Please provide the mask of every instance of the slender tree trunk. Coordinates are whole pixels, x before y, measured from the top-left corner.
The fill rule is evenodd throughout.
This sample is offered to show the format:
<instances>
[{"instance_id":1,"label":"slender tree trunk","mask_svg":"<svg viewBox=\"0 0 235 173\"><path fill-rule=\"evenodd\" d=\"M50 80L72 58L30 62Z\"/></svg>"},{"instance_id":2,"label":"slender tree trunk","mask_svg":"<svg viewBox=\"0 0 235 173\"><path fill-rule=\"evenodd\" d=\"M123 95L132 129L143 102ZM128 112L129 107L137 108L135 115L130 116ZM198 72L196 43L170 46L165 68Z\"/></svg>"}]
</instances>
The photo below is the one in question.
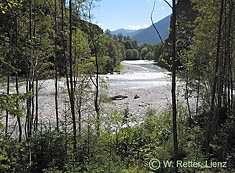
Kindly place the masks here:
<instances>
[{"instance_id":1,"label":"slender tree trunk","mask_svg":"<svg viewBox=\"0 0 235 173\"><path fill-rule=\"evenodd\" d=\"M173 60L172 69L172 108L173 130L173 134L174 152L174 172L177 173L178 171L177 165L178 155L178 149L177 124L177 115L176 90L176 58L177 54L176 49L176 0L172 0L172 24L173 22L172 31L172 36L173 34L172 43L172 62Z\"/></svg>"},{"instance_id":2,"label":"slender tree trunk","mask_svg":"<svg viewBox=\"0 0 235 173\"><path fill-rule=\"evenodd\" d=\"M229 69L230 71L229 70L230 76L230 89L231 89L230 93L231 97L231 102L230 100L231 104L231 111L234 111L231 113L235 113L234 100L234 79L235 81L234 77L235 75L234 68L234 64L233 66L234 60L233 61L234 55L232 55L233 50L234 52L234 48L232 48L232 46L230 48L231 55L230 53ZM230 0L230 16L231 14L230 19L230 29L232 26L233 21L234 23L234 5L235 7L234 2L233 0ZM232 45L233 44L231 39L231 45Z\"/></svg>"},{"instance_id":3,"label":"slender tree trunk","mask_svg":"<svg viewBox=\"0 0 235 173\"><path fill-rule=\"evenodd\" d=\"M81 126L82 110L83 94L85 86L84 84L85 82L85 77L83 80L81 77L81 80L79 88L78 99L77 98L78 113L79 117L78 118L78 125L79 135L81 138Z\"/></svg>"},{"instance_id":4,"label":"slender tree trunk","mask_svg":"<svg viewBox=\"0 0 235 173\"><path fill-rule=\"evenodd\" d=\"M31 121L32 125L31 126L32 130L30 131L35 131L38 129L34 129L35 125L35 121L34 120L36 117L36 112L37 112L36 108L38 108L38 102L36 101L38 96L38 89L37 91L38 85L37 87L38 79L38 75L39 75L37 71L38 61L38 57L35 53L35 50L34 45L32 51L35 58L32 59L32 91L32 112ZM33 26L32 30L33 34L33 39L36 38L36 12L32 13L32 22ZM35 6L34 3L32 5L35 10ZM34 2L36 1L32 1Z\"/></svg>"},{"instance_id":5,"label":"slender tree trunk","mask_svg":"<svg viewBox=\"0 0 235 173\"><path fill-rule=\"evenodd\" d=\"M33 62L32 49L31 49L30 50L30 63L28 79L27 86L28 84L28 92L31 92L32 95L27 100L27 108L28 126L27 132L28 138L27 136L28 154L28 158L29 162L28 171L30 173L32 168L32 153L31 144L32 126L32 99L33 95L32 90L33 92L32 88L33 80L32 81L33 75L32 76L33 66ZM29 24L29 32L30 40L32 43L32 13L33 15L32 9L33 11L32 6L33 0L30 0L30 6L29 11L30 9ZM30 44L31 47L32 48L32 44Z\"/></svg>"},{"instance_id":6,"label":"slender tree trunk","mask_svg":"<svg viewBox=\"0 0 235 173\"><path fill-rule=\"evenodd\" d=\"M39 108L38 104L39 104L38 98L38 94L39 88L38 89L39 82L38 84L38 79L36 79L36 84L35 91L36 89L35 94L35 114L34 127L35 125L34 130L37 131L38 129L38 118L39 120L38 116L38 112Z\"/></svg>"},{"instance_id":7,"label":"slender tree trunk","mask_svg":"<svg viewBox=\"0 0 235 173\"><path fill-rule=\"evenodd\" d=\"M100 136L100 115L99 100L99 68L98 59L97 50L94 51L96 51L95 55L96 67L96 77L95 82L96 80L95 90L96 88L95 97L95 109L97 118L96 119L97 132L97 136Z\"/></svg>"},{"instance_id":8,"label":"slender tree trunk","mask_svg":"<svg viewBox=\"0 0 235 173\"><path fill-rule=\"evenodd\" d=\"M26 92L31 92L31 96L27 99L27 114L26 118L27 126L27 138L30 138L31 136L32 124L31 119L32 121L32 99L33 95L32 90L32 67L33 69L32 60L32 50L30 47L30 64L28 68L28 72L26 88ZM32 0L30 0L29 17L29 38L32 43ZM32 44L29 45L32 46Z\"/></svg>"},{"instance_id":9,"label":"slender tree trunk","mask_svg":"<svg viewBox=\"0 0 235 173\"><path fill-rule=\"evenodd\" d=\"M196 118L198 116L199 106L200 90L201 81L201 77L199 74L199 78L197 84L197 91L196 104Z\"/></svg>"},{"instance_id":10,"label":"slender tree trunk","mask_svg":"<svg viewBox=\"0 0 235 173\"><path fill-rule=\"evenodd\" d=\"M69 43L69 69L70 87L70 102L71 110L73 125L73 145L75 151L76 149L77 142L76 139L76 125L75 108L74 95L73 78L73 65L72 48L72 0L70 0L69 3L69 31L70 29L69 38L70 36Z\"/></svg>"},{"instance_id":11,"label":"slender tree trunk","mask_svg":"<svg viewBox=\"0 0 235 173\"><path fill-rule=\"evenodd\" d=\"M29 114L30 116L29 109L30 111L29 107L30 109L29 102L29 98L27 98L26 103L26 110L25 125L24 124L25 128L24 126L25 136L27 140L28 138L28 131L29 127L28 129L29 119ZM29 74L27 74L26 83L25 89L27 94L29 91L29 86L28 88L29 84L28 86L29 78Z\"/></svg>"},{"instance_id":12,"label":"slender tree trunk","mask_svg":"<svg viewBox=\"0 0 235 173\"><path fill-rule=\"evenodd\" d=\"M8 130L9 116L9 112L7 108L6 112L6 116L5 127L5 136L7 139L8 135ZM7 79L7 97L10 93L9 94L10 87L10 77L8 74ZM7 100L7 104L8 106L8 102Z\"/></svg>"},{"instance_id":13,"label":"slender tree trunk","mask_svg":"<svg viewBox=\"0 0 235 173\"><path fill-rule=\"evenodd\" d=\"M55 42L54 44L55 48L54 63L55 80L55 106L56 122L56 130L59 131L59 122L58 107L58 66L57 68L58 64L57 59L58 61L57 54L57 45L56 41L57 35L57 0L55 0L55 20L54 18L55 22L55 36L54 40L55 38L54 42Z\"/></svg>"},{"instance_id":14,"label":"slender tree trunk","mask_svg":"<svg viewBox=\"0 0 235 173\"><path fill-rule=\"evenodd\" d=\"M92 44L93 44L95 57L95 63L96 69L95 76L95 80L94 84L95 88L95 94L94 103L96 115L96 125L97 135L99 138L100 134L100 114L99 97L99 69L98 54L98 50L96 41L94 37L94 31L93 33L92 28L88 28L88 29ZM92 0L89 2L88 13L89 19L91 19L91 11L93 4L93 0Z\"/></svg>"},{"instance_id":15,"label":"slender tree trunk","mask_svg":"<svg viewBox=\"0 0 235 173\"><path fill-rule=\"evenodd\" d=\"M228 52L228 91L227 89L228 97L228 101L229 107L228 105L229 112L229 116L231 116L233 108L233 77L232 56L232 41L231 36L233 19L234 5L232 1L233 0L230 0L229 3L229 10L228 32L228 46L227 44Z\"/></svg>"},{"instance_id":16,"label":"slender tree trunk","mask_svg":"<svg viewBox=\"0 0 235 173\"><path fill-rule=\"evenodd\" d=\"M215 111L215 107L216 89L218 89L218 82L219 73L218 75L219 70L220 60L220 55L221 37L222 24L223 18L224 4L224 0L221 0L220 15L219 23L218 28L219 28L218 31L217 48L215 66L215 71L214 73L215 75L213 80L212 89L211 105L210 110L211 114L209 120L209 127L208 131L206 147L207 147L207 153L209 153L210 147L209 145L211 140L212 140L212 137L218 123L218 117L217 119L218 113L215 112L219 112L220 112L220 110L219 108ZM217 105L219 106L221 105Z\"/></svg>"},{"instance_id":17,"label":"slender tree trunk","mask_svg":"<svg viewBox=\"0 0 235 173\"><path fill-rule=\"evenodd\" d=\"M191 122L192 117L191 112L191 110L189 100L189 96L190 98L189 93L189 85L188 87L189 83L189 71L187 67L186 74L186 85L185 85L186 99L187 105L189 117L189 122ZM189 61L187 56L187 63ZM190 125L190 123L188 124Z\"/></svg>"},{"instance_id":18,"label":"slender tree trunk","mask_svg":"<svg viewBox=\"0 0 235 173\"><path fill-rule=\"evenodd\" d=\"M87 155L88 159L88 169L90 165L91 152L90 149L91 143L90 145L91 141L91 127L90 123L91 119L90 118L90 114L88 114L88 125L87 129L88 127L87 131L88 129L87 138L87 153L88 157Z\"/></svg>"},{"instance_id":19,"label":"slender tree trunk","mask_svg":"<svg viewBox=\"0 0 235 173\"><path fill-rule=\"evenodd\" d=\"M19 114L16 115L17 119L18 126L19 132L19 142L23 141L22 140L22 131L21 120ZM19 95L19 91L18 78L18 71L16 74L15 80L16 90L16 94ZM17 98L17 104L16 102L17 106L17 110L19 110L19 101Z\"/></svg>"},{"instance_id":20,"label":"slender tree trunk","mask_svg":"<svg viewBox=\"0 0 235 173\"><path fill-rule=\"evenodd\" d=\"M30 125L30 136L32 136L33 128L34 117L35 105L35 101L34 103L35 97L35 91L34 86L35 88L35 83L34 74L32 74L31 89L32 96L31 99L31 110ZM33 65L32 68L34 68Z\"/></svg>"},{"instance_id":21,"label":"slender tree trunk","mask_svg":"<svg viewBox=\"0 0 235 173\"><path fill-rule=\"evenodd\" d=\"M22 140L22 130L21 119L18 113L17 114L16 116L18 125L19 133L19 142L23 141ZM18 36L19 32L18 23L18 10L17 10L15 18L16 28L16 48L18 48ZM15 81L16 91L17 96L19 95L19 91L18 78L18 71L16 71ZM19 101L17 98L16 103L17 112L19 109Z\"/></svg>"}]
</instances>

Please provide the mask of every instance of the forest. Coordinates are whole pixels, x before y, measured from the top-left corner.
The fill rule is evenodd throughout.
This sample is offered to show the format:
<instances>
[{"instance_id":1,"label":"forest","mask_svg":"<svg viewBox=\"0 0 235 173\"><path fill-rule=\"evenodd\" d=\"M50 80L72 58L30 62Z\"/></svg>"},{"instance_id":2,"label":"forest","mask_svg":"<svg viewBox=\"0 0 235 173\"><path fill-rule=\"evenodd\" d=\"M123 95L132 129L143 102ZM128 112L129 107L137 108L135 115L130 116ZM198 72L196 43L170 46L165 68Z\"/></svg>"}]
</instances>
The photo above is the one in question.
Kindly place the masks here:
<instances>
[{"instance_id":1,"label":"forest","mask_svg":"<svg viewBox=\"0 0 235 173\"><path fill-rule=\"evenodd\" d=\"M137 41L122 35L111 35L109 30L103 31L98 25L91 23L94 17L92 11L101 0L1 0L0 6L0 172L5 173L150 173L158 172L171 173L230 173L235 172L235 36L235 0L174 0L170 3L165 0L172 12L169 38L159 45L138 45ZM108 82L101 76L105 74L119 74L123 68L121 61L126 60L141 60L154 60L157 65L169 71L171 79L171 95L170 104L159 113L158 107L149 107L144 115L144 119L138 119L138 116L131 115L128 108L105 110L104 104L111 101L104 91L108 90ZM177 88L179 80L183 88L180 96ZM51 107L45 107L45 101L51 102ZM49 88L43 88L48 82ZM151 34L157 35L157 30Z\"/></svg>"}]
</instances>

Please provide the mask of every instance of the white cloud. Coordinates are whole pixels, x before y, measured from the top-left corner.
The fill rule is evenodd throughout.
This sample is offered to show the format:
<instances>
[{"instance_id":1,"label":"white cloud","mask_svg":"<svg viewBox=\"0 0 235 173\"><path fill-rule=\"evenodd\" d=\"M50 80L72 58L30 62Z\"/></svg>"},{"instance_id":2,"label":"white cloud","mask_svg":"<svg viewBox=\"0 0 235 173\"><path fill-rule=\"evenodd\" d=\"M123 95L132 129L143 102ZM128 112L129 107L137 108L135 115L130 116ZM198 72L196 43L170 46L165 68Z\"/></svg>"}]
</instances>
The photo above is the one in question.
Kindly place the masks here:
<instances>
[{"instance_id":1,"label":"white cloud","mask_svg":"<svg viewBox=\"0 0 235 173\"><path fill-rule=\"evenodd\" d=\"M166 8L163 6L161 6L161 10L164 10Z\"/></svg>"},{"instance_id":2,"label":"white cloud","mask_svg":"<svg viewBox=\"0 0 235 173\"><path fill-rule=\"evenodd\" d=\"M136 30L143 29L149 27L149 25L147 24L143 24L145 25L128 25L127 29Z\"/></svg>"}]
</instances>

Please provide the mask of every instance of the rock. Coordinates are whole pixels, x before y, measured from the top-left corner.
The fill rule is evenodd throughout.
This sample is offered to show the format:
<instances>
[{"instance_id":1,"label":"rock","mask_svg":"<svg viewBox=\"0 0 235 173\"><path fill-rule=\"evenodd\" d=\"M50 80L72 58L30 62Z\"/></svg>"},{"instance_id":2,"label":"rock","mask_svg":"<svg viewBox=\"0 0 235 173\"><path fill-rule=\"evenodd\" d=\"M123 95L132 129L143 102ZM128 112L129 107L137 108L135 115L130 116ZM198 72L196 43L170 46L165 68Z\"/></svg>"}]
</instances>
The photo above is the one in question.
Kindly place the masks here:
<instances>
[{"instance_id":1,"label":"rock","mask_svg":"<svg viewBox=\"0 0 235 173\"><path fill-rule=\"evenodd\" d=\"M141 98L136 94L134 97L134 99L136 99Z\"/></svg>"},{"instance_id":2,"label":"rock","mask_svg":"<svg viewBox=\"0 0 235 173\"><path fill-rule=\"evenodd\" d=\"M143 103L139 104L139 107L143 107L147 106Z\"/></svg>"},{"instance_id":3,"label":"rock","mask_svg":"<svg viewBox=\"0 0 235 173\"><path fill-rule=\"evenodd\" d=\"M109 98L112 100L122 100L129 97L127 96L121 95L117 95Z\"/></svg>"}]
</instances>

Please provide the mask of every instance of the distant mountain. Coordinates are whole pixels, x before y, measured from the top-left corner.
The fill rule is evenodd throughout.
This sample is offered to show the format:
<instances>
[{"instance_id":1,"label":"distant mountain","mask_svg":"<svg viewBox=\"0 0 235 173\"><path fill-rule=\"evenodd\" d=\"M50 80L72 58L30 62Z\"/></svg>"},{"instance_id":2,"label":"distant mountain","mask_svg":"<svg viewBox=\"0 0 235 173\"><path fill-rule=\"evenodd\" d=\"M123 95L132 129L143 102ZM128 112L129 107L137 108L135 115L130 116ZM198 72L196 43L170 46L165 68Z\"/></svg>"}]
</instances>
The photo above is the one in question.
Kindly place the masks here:
<instances>
[{"instance_id":1,"label":"distant mountain","mask_svg":"<svg viewBox=\"0 0 235 173\"><path fill-rule=\"evenodd\" d=\"M147 28L138 30L135 30L119 29L111 32L111 34L116 35L121 34L125 36L130 36L131 39L136 40L137 40L140 45L147 44L156 44L161 43L161 41L156 32L153 26L152 25ZM170 15L159 21L154 24L158 30L163 40L163 41L167 39L169 34L170 21L171 15Z\"/></svg>"},{"instance_id":2,"label":"distant mountain","mask_svg":"<svg viewBox=\"0 0 235 173\"><path fill-rule=\"evenodd\" d=\"M112 31L111 34L114 35L122 34L123 36L127 36L136 31L137 30L120 29L114 31Z\"/></svg>"}]
</instances>

